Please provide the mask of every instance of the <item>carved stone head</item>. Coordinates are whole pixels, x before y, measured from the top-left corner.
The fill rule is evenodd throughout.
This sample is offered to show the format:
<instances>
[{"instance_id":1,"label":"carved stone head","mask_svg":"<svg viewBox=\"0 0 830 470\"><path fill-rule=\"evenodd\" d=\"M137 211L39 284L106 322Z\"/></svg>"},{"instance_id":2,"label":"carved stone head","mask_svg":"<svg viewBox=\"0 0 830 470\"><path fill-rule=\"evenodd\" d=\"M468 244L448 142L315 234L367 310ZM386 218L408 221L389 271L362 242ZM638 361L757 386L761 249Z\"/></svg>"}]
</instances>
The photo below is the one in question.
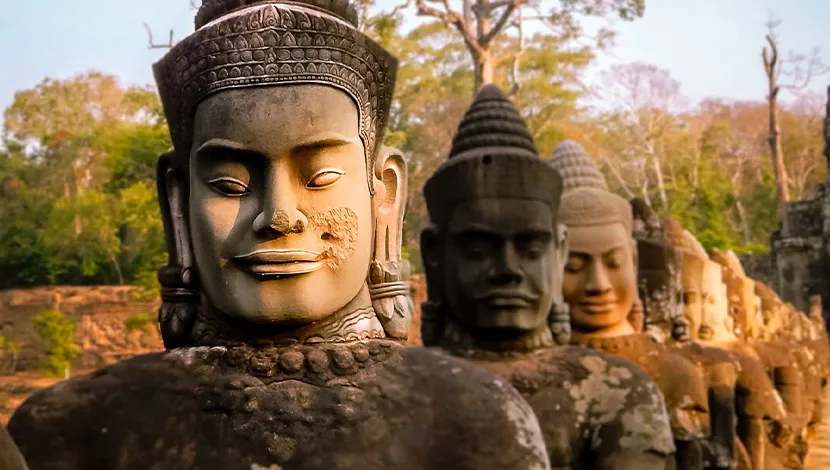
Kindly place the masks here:
<instances>
[{"instance_id":1,"label":"carved stone head","mask_svg":"<svg viewBox=\"0 0 830 470\"><path fill-rule=\"evenodd\" d=\"M406 165L401 155L380 145L388 116L397 65L395 58L357 30L356 12L347 2L238 0L234 1L204 0L196 21L197 30L174 47L154 68L175 151L159 158L158 185L169 254L169 265L159 272L164 303L159 316L166 347L193 344L214 344L231 329L237 338L286 337L290 340L326 340L330 335L356 337L405 336L412 310L406 287L407 268L400 260L401 228L406 192ZM346 323L352 326L348 332L339 327Z\"/></svg>"},{"instance_id":2,"label":"carved stone head","mask_svg":"<svg viewBox=\"0 0 830 470\"><path fill-rule=\"evenodd\" d=\"M714 248L711 253L711 259L721 265L723 270L723 279L726 286L730 313L736 326L736 333L740 332L738 337L749 339L759 339L761 335L761 325L758 321L754 282L746 276L737 255L732 251L723 252Z\"/></svg>"},{"instance_id":3,"label":"carved stone head","mask_svg":"<svg viewBox=\"0 0 830 470\"><path fill-rule=\"evenodd\" d=\"M678 221L671 219L667 219L664 224L667 241L676 251L679 256L679 265L680 293L679 298L682 309L678 309L683 322L687 326L689 339L694 341L700 339L700 330L703 324L703 308L704 304L703 277L708 256L703 248L691 233L683 229Z\"/></svg>"},{"instance_id":4,"label":"carved stone head","mask_svg":"<svg viewBox=\"0 0 830 470\"><path fill-rule=\"evenodd\" d=\"M754 285L756 294L760 299L761 303L760 307L763 326L762 340L769 341L777 339L785 326L784 321L785 319L783 314L784 304L778 296L772 289L762 282L756 281Z\"/></svg>"},{"instance_id":5,"label":"carved stone head","mask_svg":"<svg viewBox=\"0 0 830 470\"><path fill-rule=\"evenodd\" d=\"M703 292L703 321L700 333L700 340L718 342L731 341L735 339L735 327L733 318L729 313L729 307L727 293L727 288L723 281L723 271L721 265L713 261L706 260L704 269L702 286Z\"/></svg>"},{"instance_id":6,"label":"carved stone head","mask_svg":"<svg viewBox=\"0 0 830 470\"><path fill-rule=\"evenodd\" d=\"M661 220L652 209L642 199L636 198L630 201L633 210L634 222L633 234L637 244L638 260L638 283L639 297L643 305L645 320L645 330L660 343L671 336L681 309L678 301L680 294L680 261L677 251L668 245Z\"/></svg>"},{"instance_id":7,"label":"carved stone head","mask_svg":"<svg viewBox=\"0 0 830 470\"><path fill-rule=\"evenodd\" d=\"M523 337L538 331L542 342L551 338L550 328L561 329L556 323L556 312L561 311L561 273L567 248L566 231L556 223L562 184L559 174L539 158L529 130L507 97L495 85L488 85L478 93L460 125L447 161L441 165L425 184L424 193L431 223L422 233L421 246L427 278L429 301L424 306L424 344L433 344L440 341L458 344L462 337L448 339L452 329L463 330L474 346L504 338ZM567 335L568 331L553 331Z\"/></svg>"},{"instance_id":8,"label":"carved stone head","mask_svg":"<svg viewBox=\"0 0 830 470\"><path fill-rule=\"evenodd\" d=\"M632 209L628 201L608 191L605 181L589 155L576 142L564 141L554 149L550 164L562 174L565 188L560 209L560 222L568 226L570 247L563 283L563 296L569 306L573 330L581 335L592 336L611 336L631 334L634 330L627 319L638 300L637 285L637 257L636 244L632 237Z\"/></svg>"}]
</instances>

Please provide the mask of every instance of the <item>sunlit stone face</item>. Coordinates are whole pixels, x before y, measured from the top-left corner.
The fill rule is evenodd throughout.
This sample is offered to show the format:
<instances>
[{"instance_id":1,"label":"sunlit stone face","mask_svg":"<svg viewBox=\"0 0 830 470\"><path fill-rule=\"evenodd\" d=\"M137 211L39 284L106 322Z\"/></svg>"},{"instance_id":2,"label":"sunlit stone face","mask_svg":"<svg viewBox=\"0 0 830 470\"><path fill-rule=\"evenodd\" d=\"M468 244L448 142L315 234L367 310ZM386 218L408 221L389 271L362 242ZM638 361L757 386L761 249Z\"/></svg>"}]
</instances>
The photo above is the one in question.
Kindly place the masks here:
<instances>
[{"instance_id":1,"label":"sunlit stone face","mask_svg":"<svg viewBox=\"0 0 830 470\"><path fill-rule=\"evenodd\" d=\"M729 314L729 307L726 286L723 282L721 265L707 260L703 275L703 291L704 295L703 310L703 322L705 334L701 334L701 340L707 340L718 341L732 338L734 325L733 320Z\"/></svg>"},{"instance_id":2,"label":"sunlit stone face","mask_svg":"<svg viewBox=\"0 0 830 470\"><path fill-rule=\"evenodd\" d=\"M314 85L260 87L223 91L204 100L196 111L190 165L189 223L196 263L203 290L212 304L226 314L254 322L275 325L300 325L328 317L356 297L365 282L373 245L373 202L368 189L366 159L358 128L358 111L348 95L331 87Z\"/></svg>"},{"instance_id":3,"label":"sunlit stone face","mask_svg":"<svg viewBox=\"0 0 830 470\"><path fill-rule=\"evenodd\" d=\"M573 330L590 333L614 328L624 323L637 295L637 283L633 242L629 233L620 222L607 225L583 227L569 227L569 255L565 270L563 285L564 300L569 304Z\"/></svg>"},{"instance_id":4,"label":"sunlit stone face","mask_svg":"<svg viewBox=\"0 0 830 470\"><path fill-rule=\"evenodd\" d=\"M682 254L680 274L682 312L681 317L688 327L688 335L691 340L698 340L700 329L703 323L703 309L704 295L702 287L704 266L705 260L687 253Z\"/></svg>"},{"instance_id":5,"label":"sunlit stone face","mask_svg":"<svg viewBox=\"0 0 830 470\"><path fill-rule=\"evenodd\" d=\"M541 201L513 198L495 198L469 201L458 205L453 212L447 227L444 254L441 268L445 295L451 311L462 324L471 329L496 331L513 330L518 333L533 330L545 325L555 298L553 290L561 273L563 253L558 253L562 243L557 243L553 211L549 205Z\"/></svg>"}]
</instances>

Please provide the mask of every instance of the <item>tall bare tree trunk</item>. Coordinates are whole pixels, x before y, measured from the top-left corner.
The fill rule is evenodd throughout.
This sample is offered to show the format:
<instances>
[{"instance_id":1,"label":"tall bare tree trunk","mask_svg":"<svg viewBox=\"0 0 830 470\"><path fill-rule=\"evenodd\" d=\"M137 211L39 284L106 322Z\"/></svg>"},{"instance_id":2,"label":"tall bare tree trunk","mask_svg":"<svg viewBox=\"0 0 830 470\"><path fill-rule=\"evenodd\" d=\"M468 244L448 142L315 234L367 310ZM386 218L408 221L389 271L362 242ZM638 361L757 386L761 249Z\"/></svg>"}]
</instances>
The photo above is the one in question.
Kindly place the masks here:
<instances>
[{"instance_id":1,"label":"tall bare tree trunk","mask_svg":"<svg viewBox=\"0 0 830 470\"><path fill-rule=\"evenodd\" d=\"M478 91L483 87L494 82L494 68L493 59L490 49L480 52L475 58L476 65L475 70L475 90Z\"/></svg>"},{"instance_id":2,"label":"tall bare tree trunk","mask_svg":"<svg viewBox=\"0 0 830 470\"><path fill-rule=\"evenodd\" d=\"M778 95L780 88L777 81L779 70L777 47L775 40L770 34L766 38L771 48L763 48L762 57L768 81L768 94L769 132L768 140L775 176L778 201L784 208L784 203L790 200L787 174L784 160L782 144L780 136L781 132L778 120Z\"/></svg>"},{"instance_id":3,"label":"tall bare tree trunk","mask_svg":"<svg viewBox=\"0 0 830 470\"><path fill-rule=\"evenodd\" d=\"M662 205L664 210L668 210L669 205L663 174L662 166L659 157L653 154L652 159L652 164L656 174L658 189L660 196Z\"/></svg>"}]
</instances>

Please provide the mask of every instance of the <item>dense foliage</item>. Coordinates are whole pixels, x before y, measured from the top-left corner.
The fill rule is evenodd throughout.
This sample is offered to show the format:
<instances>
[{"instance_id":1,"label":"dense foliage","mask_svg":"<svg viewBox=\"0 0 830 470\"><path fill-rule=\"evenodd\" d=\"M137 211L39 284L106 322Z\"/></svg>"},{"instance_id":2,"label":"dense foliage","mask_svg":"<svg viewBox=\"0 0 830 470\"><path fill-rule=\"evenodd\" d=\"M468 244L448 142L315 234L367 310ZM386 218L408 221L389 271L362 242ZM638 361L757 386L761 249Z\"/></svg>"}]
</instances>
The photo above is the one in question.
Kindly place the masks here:
<instances>
[{"instance_id":1,"label":"dense foliage","mask_svg":"<svg viewBox=\"0 0 830 470\"><path fill-rule=\"evenodd\" d=\"M545 30L522 37L504 34L492 45L495 56L518 58L496 62L493 79L507 90L528 122L544 157L565 137L579 141L596 158L613 189L626 197L643 196L659 211L675 216L707 246L749 251L763 249L778 223L774 181L767 142L766 106L763 101L745 103L711 100L692 105L681 96L680 85L664 70L645 64L618 65L607 72L599 83L586 83L586 72L601 45L588 44L571 34ZM171 146L158 99L151 87L123 87L114 77L92 72L61 81L46 79L32 89L19 91L4 115L4 131L0 147L0 289L55 284L140 284L154 294L156 269L165 262L162 225L159 216L154 177L155 159ZM419 264L418 233L428 217L420 192L426 179L447 156L454 130L472 97L474 82L472 59L456 31L442 22L426 22L406 32L401 29L402 14L374 17L369 32L401 59L395 104L385 143L404 149L410 160L409 202L405 228L405 248L417 270ZM821 148L824 97L806 96L781 110L781 124L790 189L794 198L811 197L816 184L827 178Z\"/></svg>"}]
</instances>

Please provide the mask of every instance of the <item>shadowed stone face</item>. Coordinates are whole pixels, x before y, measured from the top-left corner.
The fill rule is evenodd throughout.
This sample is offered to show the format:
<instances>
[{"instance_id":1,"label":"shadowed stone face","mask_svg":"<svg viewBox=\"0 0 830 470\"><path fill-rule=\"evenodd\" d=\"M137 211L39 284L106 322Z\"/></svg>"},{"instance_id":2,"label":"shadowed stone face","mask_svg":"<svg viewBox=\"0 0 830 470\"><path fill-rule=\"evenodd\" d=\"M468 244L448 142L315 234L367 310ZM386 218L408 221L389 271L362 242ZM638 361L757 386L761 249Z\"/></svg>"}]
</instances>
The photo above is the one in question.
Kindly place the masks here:
<instances>
[{"instance_id":1,"label":"shadowed stone face","mask_svg":"<svg viewBox=\"0 0 830 470\"><path fill-rule=\"evenodd\" d=\"M512 329L522 331L533 330L545 324L554 300L551 286L556 285L560 263L557 256L555 226L550 206L540 201L513 198L473 200L460 204L453 212L448 229L449 242L445 253L444 274L446 296L452 311L464 326L474 329Z\"/></svg>"},{"instance_id":2,"label":"shadowed stone face","mask_svg":"<svg viewBox=\"0 0 830 470\"><path fill-rule=\"evenodd\" d=\"M570 244L568 260L565 269L563 288L564 299L570 306L570 313L575 330L587 332L599 332L618 329L620 325L627 325L626 319L637 294L637 282L634 262L633 241L623 225L617 222L603 226L570 227Z\"/></svg>"},{"instance_id":3,"label":"shadowed stone face","mask_svg":"<svg viewBox=\"0 0 830 470\"><path fill-rule=\"evenodd\" d=\"M357 295L365 281L373 244L372 200L367 186L365 151L358 132L358 112L350 97L333 87L307 85L288 87L267 87L225 91L207 98L197 109L190 162L190 224L197 269L211 303L224 313L258 323L285 325L311 323L342 308Z\"/></svg>"}]
</instances>

